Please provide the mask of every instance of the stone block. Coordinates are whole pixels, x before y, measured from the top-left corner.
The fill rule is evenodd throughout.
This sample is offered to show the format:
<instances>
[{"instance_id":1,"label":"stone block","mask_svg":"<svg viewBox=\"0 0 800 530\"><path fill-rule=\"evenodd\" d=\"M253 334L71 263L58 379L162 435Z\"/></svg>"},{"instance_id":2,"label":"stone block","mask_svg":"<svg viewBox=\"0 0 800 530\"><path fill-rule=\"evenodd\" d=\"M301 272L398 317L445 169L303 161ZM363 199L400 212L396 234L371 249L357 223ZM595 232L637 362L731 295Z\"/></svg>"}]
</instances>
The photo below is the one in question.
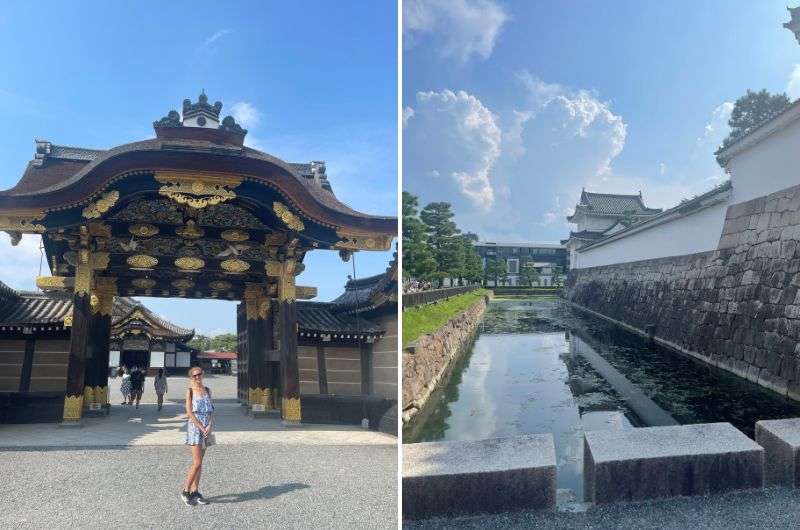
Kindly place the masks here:
<instances>
[{"instance_id":1,"label":"stone block","mask_svg":"<svg viewBox=\"0 0 800 530\"><path fill-rule=\"evenodd\" d=\"M481 513L496 513L519 510L542 509L554 509L556 498L556 459L553 434L538 434L486 440L407 444L403 445L403 519L422 519L437 516L460 516Z\"/></svg>"},{"instance_id":2,"label":"stone block","mask_svg":"<svg viewBox=\"0 0 800 530\"><path fill-rule=\"evenodd\" d=\"M782 485L792 487L800 486L800 418L789 418L791 419L765 420L757 421L755 433L756 442L764 448L764 480L766 485Z\"/></svg>"},{"instance_id":3,"label":"stone block","mask_svg":"<svg viewBox=\"0 0 800 530\"><path fill-rule=\"evenodd\" d=\"M728 423L704 424L642 428L618 431L591 431L584 434L584 499L599 504L681 496L702 495L763 487L764 449Z\"/></svg>"}]
</instances>

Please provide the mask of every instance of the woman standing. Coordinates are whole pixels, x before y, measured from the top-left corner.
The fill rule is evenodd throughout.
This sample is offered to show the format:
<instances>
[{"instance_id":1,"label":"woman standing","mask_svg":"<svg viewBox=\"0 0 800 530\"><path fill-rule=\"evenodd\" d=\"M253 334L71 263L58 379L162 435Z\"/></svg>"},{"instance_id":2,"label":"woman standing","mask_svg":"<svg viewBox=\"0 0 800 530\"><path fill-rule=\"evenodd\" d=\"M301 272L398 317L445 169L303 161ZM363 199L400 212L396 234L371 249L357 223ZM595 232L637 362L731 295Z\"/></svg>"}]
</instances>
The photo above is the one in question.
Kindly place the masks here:
<instances>
[{"instance_id":1,"label":"woman standing","mask_svg":"<svg viewBox=\"0 0 800 530\"><path fill-rule=\"evenodd\" d=\"M210 391L202 382L203 370L199 367L192 367L189 372L190 383L186 393L185 405L188 418L186 444L190 446L192 457L192 464L189 469L181 496L182 500L188 505L199 504L208 504L199 491L199 485L202 469L202 463L204 455L213 427L212 413L214 409L211 399Z\"/></svg>"},{"instance_id":2,"label":"woman standing","mask_svg":"<svg viewBox=\"0 0 800 530\"><path fill-rule=\"evenodd\" d=\"M155 391L157 395L158 409L160 411L163 405L163 399L164 395L168 390L167 379L164 373L164 369L160 368L157 375L154 380Z\"/></svg>"},{"instance_id":3,"label":"woman standing","mask_svg":"<svg viewBox=\"0 0 800 530\"><path fill-rule=\"evenodd\" d=\"M120 368L122 372L121 379L122 377L120 390L123 397L122 405L127 405L132 391L131 375L127 366L124 366Z\"/></svg>"}]
</instances>

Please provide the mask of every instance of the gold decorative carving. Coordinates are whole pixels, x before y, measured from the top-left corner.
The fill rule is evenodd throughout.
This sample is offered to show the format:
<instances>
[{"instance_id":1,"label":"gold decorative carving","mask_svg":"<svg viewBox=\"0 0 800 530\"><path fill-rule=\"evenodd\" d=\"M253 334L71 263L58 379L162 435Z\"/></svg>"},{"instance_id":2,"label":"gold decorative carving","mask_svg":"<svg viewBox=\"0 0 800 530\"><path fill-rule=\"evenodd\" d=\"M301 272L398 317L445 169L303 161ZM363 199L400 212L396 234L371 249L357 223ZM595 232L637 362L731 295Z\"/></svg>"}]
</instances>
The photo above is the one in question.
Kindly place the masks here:
<instances>
[{"instance_id":1,"label":"gold decorative carving","mask_svg":"<svg viewBox=\"0 0 800 530\"><path fill-rule=\"evenodd\" d=\"M226 230L221 233L222 239L232 242L240 242L247 241L250 237L248 233L242 230L234 229Z\"/></svg>"},{"instance_id":2,"label":"gold decorative carving","mask_svg":"<svg viewBox=\"0 0 800 530\"><path fill-rule=\"evenodd\" d=\"M242 178L223 174L160 171L155 174L156 180L164 184L159 190L159 194L163 195L180 204L184 204L197 209L218 204L235 198L236 194L231 189L236 187L242 182Z\"/></svg>"},{"instance_id":3,"label":"gold decorative carving","mask_svg":"<svg viewBox=\"0 0 800 530\"><path fill-rule=\"evenodd\" d=\"M83 400L82 408L85 410L88 409L91 404L95 402L94 389L90 386L84 387Z\"/></svg>"},{"instance_id":4,"label":"gold decorative carving","mask_svg":"<svg viewBox=\"0 0 800 530\"><path fill-rule=\"evenodd\" d=\"M296 294L296 298L302 300L306 300L315 298L318 294L317 287L309 286L296 286L295 289Z\"/></svg>"},{"instance_id":5,"label":"gold decorative carving","mask_svg":"<svg viewBox=\"0 0 800 530\"><path fill-rule=\"evenodd\" d=\"M90 297L90 311L94 314L95 314L99 311L99 307L100 299L96 294L92 294Z\"/></svg>"},{"instance_id":6,"label":"gold decorative carving","mask_svg":"<svg viewBox=\"0 0 800 530\"><path fill-rule=\"evenodd\" d=\"M263 304L269 300L265 300L265 290L263 285L253 284L246 284L244 295L246 314L247 320L262 319L266 319L269 308L269 304Z\"/></svg>"},{"instance_id":7,"label":"gold decorative carving","mask_svg":"<svg viewBox=\"0 0 800 530\"><path fill-rule=\"evenodd\" d=\"M178 258L174 261L175 266L183 270L190 271L196 271L203 268L205 266L205 262L200 258L189 256Z\"/></svg>"},{"instance_id":8,"label":"gold decorative carving","mask_svg":"<svg viewBox=\"0 0 800 530\"><path fill-rule=\"evenodd\" d=\"M95 252L90 254L89 261L90 267L94 270L105 270L108 266L110 262L110 254L106 252Z\"/></svg>"},{"instance_id":9,"label":"gold decorative carving","mask_svg":"<svg viewBox=\"0 0 800 530\"><path fill-rule=\"evenodd\" d=\"M226 281L216 280L218 281L213 281L209 283L209 287L213 290L218 291L224 291L232 289L232 284Z\"/></svg>"},{"instance_id":10,"label":"gold decorative carving","mask_svg":"<svg viewBox=\"0 0 800 530\"><path fill-rule=\"evenodd\" d=\"M248 400L251 407L254 405L264 405L266 410L268 405L267 400L267 395L268 389L256 388L249 388L248 393Z\"/></svg>"},{"instance_id":11,"label":"gold decorative carving","mask_svg":"<svg viewBox=\"0 0 800 530\"><path fill-rule=\"evenodd\" d=\"M99 277L95 279L95 294L93 294L93 298L97 297L97 312L102 316L112 316L114 298L117 293L116 278Z\"/></svg>"},{"instance_id":12,"label":"gold decorative carving","mask_svg":"<svg viewBox=\"0 0 800 530\"><path fill-rule=\"evenodd\" d=\"M107 238L112 237L112 230L110 225L106 223L100 222L94 222L88 224L89 235L96 237Z\"/></svg>"},{"instance_id":13,"label":"gold decorative carving","mask_svg":"<svg viewBox=\"0 0 800 530\"><path fill-rule=\"evenodd\" d=\"M63 321L63 325L65 328L73 326L72 325L73 321L73 317L71 313L70 314L65 316Z\"/></svg>"},{"instance_id":14,"label":"gold decorative carving","mask_svg":"<svg viewBox=\"0 0 800 530\"><path fill-rule=\"evenodd\" d=\"M295 275L296 261L292 259L283 261L273 260L268 260L265 264L265 269L267 276L273 277L277 278L277 296L280 301L296 300Z\"/></svg>"},{"instance_id":15,"label":"gold decorative carving","mask_svg":"<svg viewBox=\"0 0 800 530\"><path fill-rule=\"evenodd\" d=\"M349 250L380 250L385 251L391 248L392 235L382 234L350 232L344 229L337 229L336 234L343 239L334 245L335 248Z\"/></svg>"},{"instance_id":16,"label":"gold decorative carving","mask_svg":"<svg viewBox=\"0 0 800 530\"><path fill-rule=\"evenodd\" d=\"M45 212L40 210L19 210L21 211L0 216L0 230L14 232L25 233L42 233L46 231L46 226L35 222L42 220L45 216ZM12 239L17 238L15 234Z\"/></svg>"},{"instance_id":17,"label":"gold decorative carving","mask_svg":"<svg viewBox=\"0 0 800 530\"><path fill-rule=\"evenodd\" d=\"M147 290L152 289L156 285L156 281L152 279L146 278L137 278L133 280L132 279L131 283L135 288Z\"/></svg>"},{"instance_id":18,"label":"gold decorative carving","mask_svg":"<svg viewBox=\"0 0 800 530\"><path fill-rule=\"evenodd\" d=\"M96 202L92 203L83 210L83 217L90 219L94 219L99 218L112 207L116 204L120 196L119 192L117 190L113 190L102 195Z\"/></svg>"},{"instance_id":19,"label":"gold decorative carving","mask_svg":"<svg viewBox=\"0 0 800 530\"><path fill-rule=\"evenodd\" d=\"M146 238L151 237L159 233L159 228L151 224L142 223L138 224L133 224L128 227L128 231L133 235Z\"/></svg>"},{"instance_id":20,"label":"gold decorative carving","mask_svg":"<svg viewBox=\"0 0 800 530\"><path fill-rule=\"evenodd\" d=\"M132 267L138 269L150 269L154 267L158 264L158 259L152 256L141 254L128 257L126 261Z\"/></svg>"},{"instance_id":21,"label":"gold decorative carving","mask_svg":"<svg viewBox=\"0 0 800 530\"><path fill-rule=\"evenodd\" d=\"M183 238L188 239L197 239L203 237L205 233L205 231L197 226L195 221L190 219L186 223L186 225L176 229L175 231L177 235Z\"/></svg>"},{"instance_id":22,"label":"gold decorative carving","mask_svg":"<svg viewBox=\"0 0 800 530\"><path fill-rule=\"evenodd\" d=\"M190 289L195 285L194 281L184 278L180 278L182 279L177 279L171 282L172 286L181 291L186 291Z\"/></svg>"},{"instance_id":23,"label":"gold decorative carving","mask_svg":"<svg viewBox=\"0 0 800 530\"><path fill-rule=\"evenodd\" d=\"M250 269L250 264L244 260L236 259L229 259L221 262L220 266L226 272L235 274L242 273Z\"/></svg>"},{"instance_id":24,"label":"gold decorative carving","mask_svg":"<svg viewBox=\"0 0 800 530\"><path fill-rule=\"evenodd\" d=\"M62 290L66 290L74 286L74 282L73 278L58 276L49 276L51 277L41 276L36 279L36 286L43 291Z\"/></svg>"},{"instance_id":25,"label":"gold decorative carving","mask_svg":"<svg viewBox=\"0 0 800 530\"><path fill-rule=\"evenodd\" d=\"M297 231L302 231L305 227L303 223L287 206L280 202L276 201L273 204L273 209L275 213L288 228Z\"/></svg>"},{"instance_id":26,"label":"gold decorative carving","mask_svg":"<svg viewBox=\"0 0 800 530\"><path fill-rule=\"evenodd\" d=\"M88 295L90 294L92 279L92 266L88 263L78 263L75 274L74 293L77 295Z\"/></svg>"},{"instance_id":27,"label":"gold decorative carving","mask_svg":"<svg viewBox=\"0 0 800 530\"><path fill-rule=\"evenodd\" d=\"M95 403L98 403L102 405L108 405L108 387L96 386L94 389L94 395Z\"/></svg>"},{"instance_id":28,"label":"gold decorative carving","mask_svg":"<svg viewBox=\"0 0 800 530\"><path fill-rule=\"evenodd\" d=\"M64 399L63 421L67 422L72 421L80 421L84 396L82 395L66 395Z\"/></svg>"},{"instance_id":29,"label":"gold decorative carving","mask_svg":"<svg viewBox=\"0 0 800 530\"><path fill-rule=\"evenodd\" d=\"M284 398L282 401L282 416L285 421L296 422L301 422L301 407L300 398Z\"/></svg>"}]
</instances>

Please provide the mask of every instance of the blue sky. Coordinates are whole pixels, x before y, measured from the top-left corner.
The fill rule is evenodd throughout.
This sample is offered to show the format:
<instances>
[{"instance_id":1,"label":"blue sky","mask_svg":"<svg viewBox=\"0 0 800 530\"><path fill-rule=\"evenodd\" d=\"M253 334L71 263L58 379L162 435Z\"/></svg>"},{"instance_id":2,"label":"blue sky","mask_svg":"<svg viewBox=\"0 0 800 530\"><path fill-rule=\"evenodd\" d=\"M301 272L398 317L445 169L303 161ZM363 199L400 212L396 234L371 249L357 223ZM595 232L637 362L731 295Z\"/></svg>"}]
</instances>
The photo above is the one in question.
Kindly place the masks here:
<instances>
[{"instance_id":1,"label":"blue sky","mask_svg":"<svg viewBox=\"0 0 800 530\"><path fill-rule=\"evenodd\" d=\"M733 102L750 88L789 93L792 98L800 97L800 45L782 24L790 19L785 1L708 0L701 2L581 1L409 0L404 3L403 99L404 113L404 189L421 196L421 203L443 200L452 202L460 225L490 240L556 242L567 236L570 228L565 219L578 199L582 187L601 192L642 193L649 207L670 207L721 182L725 177L712 154L728 132L727 122Z\"/></svg>"},{"instance_id":2,"label":"blue sky","mask_svg":"<svg viewBox=\"0 0 800 530\"><path fill-rule=\"evenodd\" d=\"M151 123L204 89L212 101L223 101L223 114L232 113L249 131L245 143L288 161L326 160L328 177L338 197L353 208L371 214L397 215L397 7L393 2L78 2L46 2L5 4L0 14L0 47L3 51L3 73L0 77L0 108L5 126L0 131L0 189L14 186L34 152L34 138L44 138L57 144L105 148L154 136ZM230 302L146 299L148 306L175 322L205 332L235 331L234 307ZM16 288L33 288L39 265L38 241L29 236L13 251L5 234L0 235L0 280ZM353 264L342 263L335 252L310 252L298 284L318 286L321 301L339 295ZM355 257L359 278L384 271L392 253L361 253Z\"/></svg>"}]
</instances>

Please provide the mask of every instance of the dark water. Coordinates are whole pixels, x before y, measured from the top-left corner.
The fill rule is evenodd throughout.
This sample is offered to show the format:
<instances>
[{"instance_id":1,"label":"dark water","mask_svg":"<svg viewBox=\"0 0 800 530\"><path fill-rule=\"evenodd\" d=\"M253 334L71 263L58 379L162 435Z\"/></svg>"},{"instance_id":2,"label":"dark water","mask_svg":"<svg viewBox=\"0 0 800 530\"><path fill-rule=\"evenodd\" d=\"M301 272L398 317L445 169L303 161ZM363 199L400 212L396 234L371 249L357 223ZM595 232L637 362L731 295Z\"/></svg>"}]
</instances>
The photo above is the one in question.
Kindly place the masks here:
<instances>
[{"instance_id":1,"label":"dark water","mask_svg":"<svg viewBox=\"0 0 800 530\"><path fill-rule=\"evenodd\" d=\"M556 445L559 488L571 489L578 498L582 498L582 434L584 430L623 429L659 424L728 421L752 437L756 420L800 416L800 405L738 377L661 347L599 319L577 312L558 299L494 300L490 305L473 346L454 368L447 385L433 395L426 408L404 431L403 442L494 438L530 433L553 433Z\"/></svg>"}]
</instances>

